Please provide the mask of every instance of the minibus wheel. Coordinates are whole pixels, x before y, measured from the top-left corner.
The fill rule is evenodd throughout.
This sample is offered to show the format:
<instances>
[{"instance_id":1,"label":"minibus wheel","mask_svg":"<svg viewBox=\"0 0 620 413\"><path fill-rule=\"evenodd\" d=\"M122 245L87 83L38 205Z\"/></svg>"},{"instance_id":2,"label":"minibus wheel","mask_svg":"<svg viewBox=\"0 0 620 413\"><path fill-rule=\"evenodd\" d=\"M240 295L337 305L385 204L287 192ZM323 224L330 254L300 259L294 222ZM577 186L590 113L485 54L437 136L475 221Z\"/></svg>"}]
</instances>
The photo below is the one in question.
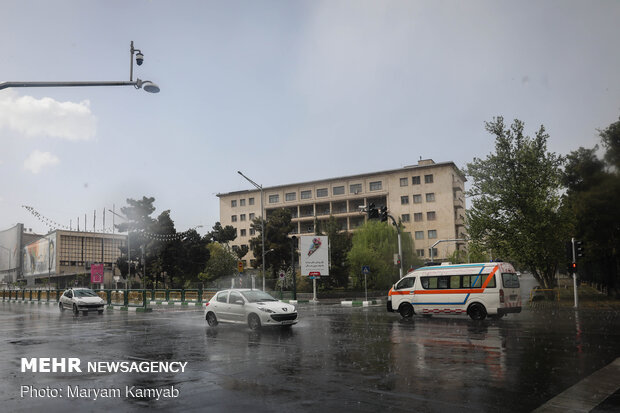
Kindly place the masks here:
<instances>
[{"instance_id":1,"label":"minibus wheel","mask_svg":"<svg viewBox=\"0 0 620 413\"><path fill-rule=\"evenodd\" d=\"M399 306L399 312L402 318L411 318L414 314L414 310L411 304L407 303L404 303Z\"/></svg>"},{"instance_id":2,"label":"minibus wheel","mask_svg":"<svg viewBox=\"0 0 620 413\"><path fill-rule=\"evenodd\" d=\"M472 303L468 308L467 313L473 321L474 320L480 321L485 319L487 314L485 307L482 304L478 303Z\"/></svg>"}]
</instances>

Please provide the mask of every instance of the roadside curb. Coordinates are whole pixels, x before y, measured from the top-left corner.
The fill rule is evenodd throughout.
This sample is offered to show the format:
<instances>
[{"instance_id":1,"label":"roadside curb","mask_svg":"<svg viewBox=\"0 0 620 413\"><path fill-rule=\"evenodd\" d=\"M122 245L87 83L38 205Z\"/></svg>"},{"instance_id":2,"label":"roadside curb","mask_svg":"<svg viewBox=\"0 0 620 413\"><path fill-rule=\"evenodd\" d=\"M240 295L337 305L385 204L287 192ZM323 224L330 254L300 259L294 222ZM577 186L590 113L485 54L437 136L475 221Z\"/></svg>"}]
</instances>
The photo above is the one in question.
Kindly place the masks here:
<instances>
[{"instance_id":1,"label":"roadside curb","mask_svg":"<svg viewBox=\"0 0 620 413\"><path fill-rule=\"evenodd\" d=\"M341 301L341 305L347 307L365 307L372 306L381 305L381 300L370 300L366 301Z\"/></svg>"}]
</instances>

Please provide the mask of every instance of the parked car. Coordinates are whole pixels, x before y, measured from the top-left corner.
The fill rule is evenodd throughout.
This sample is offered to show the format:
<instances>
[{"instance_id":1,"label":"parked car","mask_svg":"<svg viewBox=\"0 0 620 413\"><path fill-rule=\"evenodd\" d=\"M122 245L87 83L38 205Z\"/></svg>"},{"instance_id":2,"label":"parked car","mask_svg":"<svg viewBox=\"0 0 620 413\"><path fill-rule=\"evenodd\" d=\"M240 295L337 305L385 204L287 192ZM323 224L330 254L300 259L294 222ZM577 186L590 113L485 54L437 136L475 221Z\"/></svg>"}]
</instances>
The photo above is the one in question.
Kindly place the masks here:
<instances>
[{"instance_id":1,"label":"parked car","mask_svg":"<svg viewBox=\"0 0 620 413\"><path fill-rule=\"evenodd\" d=\"M97 293L91 289L85 288L70 288L63 293L59 300L59 307L62 312L66 309L72 310L74 314L85 313L96 310L99 314L103 314L105 303L103 299L97 295Z\"/></svg>"},{"instance_id":2,"label":"parked car","mask_svg":"<svg viewBox=\"0 0 620 413\"><path fill-rule=\"evenodd\" d=\"M282 326L289 327L296 323L298 314L295 306L278 300L267 293L260 290L244 289L230 289L217 292L205 306L205 318L209 326L214 328L219 322L243 324L247 323L251 330L255 330L263 326Z\"/></svg>"}]
</instances>

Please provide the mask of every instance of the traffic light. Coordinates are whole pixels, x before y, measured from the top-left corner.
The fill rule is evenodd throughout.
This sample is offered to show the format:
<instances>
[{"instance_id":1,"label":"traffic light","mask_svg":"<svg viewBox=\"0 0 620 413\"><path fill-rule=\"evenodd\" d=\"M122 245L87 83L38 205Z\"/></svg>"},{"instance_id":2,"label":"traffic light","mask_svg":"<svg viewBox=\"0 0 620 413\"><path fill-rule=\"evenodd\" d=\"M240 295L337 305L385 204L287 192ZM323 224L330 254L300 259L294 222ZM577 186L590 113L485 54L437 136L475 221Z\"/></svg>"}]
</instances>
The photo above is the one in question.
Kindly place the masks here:
<instances>
[{"instance_id":1,"label":"traffic light","mask_svg":"<svg viewBox=\"0 0 620 413\"><path fill-rule=\"evenodd\" d=\"M382 222L386 222L388 219L388 211L386 206L384 206L381 208L380 217L380 221Z\"/></svg>"},{"instance_id":2,"label":"traffic light","mask_svg":"<svg viewBox=\"0 0 620 413\"><path fill-rule=\"evenodd\" d=\"M576 240L575 243L575 254L577 258L580 258L585 256L585 250L583 244L583 242L581 241Z\"/></svg>"},{"instance_id":3,"label":"traffic light","mask_svg":"<svg viewBox=\"0 0 620 413\"><path fill-rule=\"evenodd\" d=\"M570 262L568 265L568 272L569 274L578 272L577 271L577 264L574 262Z\"/></svg>"},{"instance_id":4,"label":"traffic light","mask_svg":"<svg viewBox=\"0 0 620 413\"><path fill-rule=\"evenodd\" d=\"M367 211L368 215L368 219L375 219L379 217L379 213L374 203L370 203L368 206Z\"/></svg>"}]
</instances>

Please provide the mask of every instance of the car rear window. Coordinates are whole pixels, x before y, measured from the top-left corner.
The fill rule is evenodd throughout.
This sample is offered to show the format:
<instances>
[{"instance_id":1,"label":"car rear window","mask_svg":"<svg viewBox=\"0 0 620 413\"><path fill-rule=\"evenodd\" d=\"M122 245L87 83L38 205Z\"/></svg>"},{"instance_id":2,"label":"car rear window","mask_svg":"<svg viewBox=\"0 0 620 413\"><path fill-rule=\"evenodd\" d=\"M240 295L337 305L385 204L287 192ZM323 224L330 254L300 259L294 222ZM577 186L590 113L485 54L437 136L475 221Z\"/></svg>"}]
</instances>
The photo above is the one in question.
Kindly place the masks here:
<instances>
[{"instance_id":1,"label":"car rear window","mask_svg":"<svg viewBox=\"0 0 620 413\"><path fill-rule=\"evenodd\" d=\"M502 277L503 285L504 288L519 288L520 286L519 280L518 276L514 273L502 273Z\"/></svg>"}]
</instances>

